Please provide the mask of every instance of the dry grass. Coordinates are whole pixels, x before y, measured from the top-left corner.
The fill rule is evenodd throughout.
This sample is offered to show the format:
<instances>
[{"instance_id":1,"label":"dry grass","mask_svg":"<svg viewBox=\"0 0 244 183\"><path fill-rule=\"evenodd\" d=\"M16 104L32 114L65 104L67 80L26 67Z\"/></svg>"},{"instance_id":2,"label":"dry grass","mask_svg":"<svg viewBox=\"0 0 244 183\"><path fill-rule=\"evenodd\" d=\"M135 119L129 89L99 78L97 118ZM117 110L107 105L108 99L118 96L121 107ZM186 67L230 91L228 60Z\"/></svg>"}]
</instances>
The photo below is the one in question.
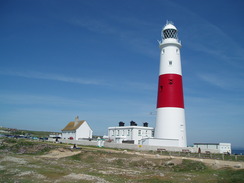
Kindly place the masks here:
<instances>
[{"instance_id":1,"label":"dry grass","mask_svg":"<svg viewBox=\"0 0 244 183\"><path fill-rule=\"evenodd\" d=\"M55 182L59 183L66 182L86 182L91 183L95 182L104 183L114 182L119 183L129 182L158 183L162 182L167 183L193 182L200 183L210 182L208 183L222 182L226 183L233 182L244 182L244 170L240 170L224 169L214 170L200 162L190 161L192 160L165 159L155 156L145 157L147 156L140 156L136 153L127 154L122 151L118 151L94 148L86 147L82 147L82 149L72 151L63 145L46 144L41 142L37 142L33 145L22 142L20 147L18 140L14 142L9 142L4 144L4 148L1 148L0 155L0 182ZM49 147L43 151L44 144ZM19 152L18 148L10 148L12 147L18 147L23 150ZM23 149L25 149L24 154Z\"/></svg>"}]
</instances>

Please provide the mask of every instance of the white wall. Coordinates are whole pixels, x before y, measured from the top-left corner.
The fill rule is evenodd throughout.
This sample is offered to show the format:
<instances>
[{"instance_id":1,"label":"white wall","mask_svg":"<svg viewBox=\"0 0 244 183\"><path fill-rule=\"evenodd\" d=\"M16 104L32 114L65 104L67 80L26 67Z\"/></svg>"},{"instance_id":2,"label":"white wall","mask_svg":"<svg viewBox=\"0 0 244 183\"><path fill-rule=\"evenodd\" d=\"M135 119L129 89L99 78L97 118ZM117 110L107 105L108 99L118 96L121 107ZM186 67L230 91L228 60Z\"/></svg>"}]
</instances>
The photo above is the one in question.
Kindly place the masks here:
<instances>
[{"instance_id":1,"label":"white wall","mask_svg":"<svg viewBox=\"0 0 244 183\"><path fill-rule=\"evenodd\" d=\"M198 145L194 145L194 147L204 149L214 149L218 150L219 148L219 144L196 144Z\"/></svg>"},{"instance_id":2,"label":"white wall","mask_svg":"<svg viewBox=\"0 0 244 183\"><path fill-rule=\"evenodd\" d=\"M229 143L220 143L219 145L219 149L220 153L231 153L229 154L233 153L231 151L231 144Z\"/></svg>"},{"instance_id":3,"label":"white wall","mask_svg":"<svg viewBox=\"0 0 244 183\"><path fill-rule=\"evenodd\" d=\"M229 143L221 143L217 144L194 144L194 147L197 148L201 148L201 152L204 153L204 151L213 150L214 150L220 153L228 153L228 151L231 155L231 144Z\"/></svg>"},{"instance_id":4,"label":"white wall","mask_svg":"<svg viewBox=\"0 0 244 183\"><path fill-rule=\"evenodd\" d=\"M92 138L92 134L93 132L86 121L84 121L82 125L77 129L75 130L77 131L63 131L62 134L62 139L70 139L68 138L73 137L74 140L78 140Z\"/></svg>"},{"instance_id":5,"label":"white wall","mask_svg":"<svg viewBox=\"0 0 244 183\"><path fill-rule=\"evenodd\" d=\"M134 144L140 144L142 139L152 137L154 129L155 128L150 127L134 126L124 126L122 127L109 127L108 132L108 136L110 140L111 138L114 142L118 143L122 143L123 140L134 140Z\"/></svg>"},{"instance_id":6,"label":"white wall","mask_svg":"<svg viewBox=\"0 0 244 183\"><path fill-rule=\"evenodd\" d=\"M146 138L148 139L143 139L142 142L143 145L158 146L163 146L174 147L178 147L179 145L179 140L177 139L164 139L150 138Z\"/></svg>"},{"instance_id":7,"label":"white wall","mask_svg":"<svg viewBox=\"0 0 244 183\"><path fill-rule=\"evenodd\" d=\"M70 139L68 138L73 137L73 139L76 139L76 135L75 131L63 131L62 134L62 139Z\"/></svg>"},{"instance_id":8,"label":"white wall","mask_svg":"<svg viewBox=\"0 0 244 183\"><path fill-rule=\"evenodd\" d=\"M89 126L86 121L76 130L76 136L75 140L78 140L86 138L92 138L92 131L90 127Z\"/></svg>"}]
</instances>

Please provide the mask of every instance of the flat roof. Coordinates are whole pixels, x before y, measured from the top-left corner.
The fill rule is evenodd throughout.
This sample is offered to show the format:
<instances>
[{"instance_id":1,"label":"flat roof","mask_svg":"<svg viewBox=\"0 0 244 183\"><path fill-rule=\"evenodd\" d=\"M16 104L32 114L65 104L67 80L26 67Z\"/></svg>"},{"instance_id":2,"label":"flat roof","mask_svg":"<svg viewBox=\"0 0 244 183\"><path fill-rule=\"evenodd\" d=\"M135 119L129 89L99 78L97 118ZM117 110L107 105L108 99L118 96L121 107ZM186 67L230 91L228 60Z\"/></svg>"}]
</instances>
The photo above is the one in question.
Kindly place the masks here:
<instances>
[{"instance_id":1,"label":"flat roof","mask_svg":"<svg viewBox=\"0 0 244 183\"><path fill-rule=\"evenodd\" d=\"M137 126L119 126L117 127L110 127L107 129L137 129L135 128L140 129L145 129L152 130L155 128L151 127Z\"/></svg>"},{"instance_id":2,"label":"flat roof","mask_svg":"<svg viewBox=\"0 0 244 183\"><path fill-rule=\"evenodd\" d=\"M219 145L219 143L194 143L194 145Z\"/></svg>"}]
</instances>

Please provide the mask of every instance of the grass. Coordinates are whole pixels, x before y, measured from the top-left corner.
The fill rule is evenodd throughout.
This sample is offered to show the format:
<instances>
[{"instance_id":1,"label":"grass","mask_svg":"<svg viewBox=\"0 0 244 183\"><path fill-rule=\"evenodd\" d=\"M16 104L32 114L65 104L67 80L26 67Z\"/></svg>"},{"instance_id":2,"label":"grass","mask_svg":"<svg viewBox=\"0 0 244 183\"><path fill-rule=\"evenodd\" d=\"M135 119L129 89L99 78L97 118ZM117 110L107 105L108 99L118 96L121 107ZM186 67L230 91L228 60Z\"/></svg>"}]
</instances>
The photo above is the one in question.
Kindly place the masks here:
<instances>
[{"instance_id":1,"label":"grass","mask_svg":"<svg viewBox=\"0 0 244 183\"><path fill-rule=\"evenodd\" d=\"M234 170L227 168L223 169L222 169L218 171L218 176L222 177L222 180L218 182L227 183L243 183L244 181L244 169L240 170Z\"/></svg>"},{"instance_id":2,"label":"grass","mask_svg":"<svg viewBox=\"0 0 244 183\"><path fill-rule=\"evenodd\" d=\"M20 139L4 138L2 142L4 143L1 145L0 146L0 154L7 152L5 151L18 154L31 155L42 155L48 153L51 149L56 148L58 148L54 144L51 145L48 143L37 141L33 141L26 139Z\"/></svg>"},{"instance_id":3,"label":"grass","mask_svg":"<svg viewBox=\"0 0 244 183\"><path fill-rule=\"evenodd\" d=\"M152 177L154 178L143 179L139 180L139 182L146 183L173 183L173 181L167 180L164 179L166 178L158 177Z\"/></svg>"},{"instance_id":4,"label":"grass","mask_svg":"<svg viewBox=\"0 0 244 183\"><path fill-rule=\"evenodd\" d=\"M195 171L196 172L200 172L204 171L208 169L206 165L203 163L198 161L188 160L184 159L181 164L174 166L173 170L176 172L191 172Z\"/></svg>"},{"instance_id":5,"label":"grass","mask_svg":"<svg viewBox=\"0 0 244 183\"><path fill-rule=\"evenodd\" d=\"M182 162L172 163L172 159L149 158L150 157L139 156L135 154L127 154L122 151L114 151L108 152L102 149L87 147L82 147L82 149L78 150L80 153L69 157L57 159L44 158L39 154L46 153L51 149L65 148L65 145L50 144L41 142L35 142L20 140L8 140L4 142L4 148L0 150L5 153L0 153L0 182L69 182L110 182L123 183L128 182L135 183L180 183L184 182L201 183L209 182L210 183L240 183L244 182L244 170L222 169L215 170L198 161L184 160ZM21 154L20 153L23 149L27 150ZM73 178L66 178L66 176L71 177ZM48 147L48 149L42 148L44 147ZM35 151L32 150L34 147Z\"/></svg>"}]
</instances>

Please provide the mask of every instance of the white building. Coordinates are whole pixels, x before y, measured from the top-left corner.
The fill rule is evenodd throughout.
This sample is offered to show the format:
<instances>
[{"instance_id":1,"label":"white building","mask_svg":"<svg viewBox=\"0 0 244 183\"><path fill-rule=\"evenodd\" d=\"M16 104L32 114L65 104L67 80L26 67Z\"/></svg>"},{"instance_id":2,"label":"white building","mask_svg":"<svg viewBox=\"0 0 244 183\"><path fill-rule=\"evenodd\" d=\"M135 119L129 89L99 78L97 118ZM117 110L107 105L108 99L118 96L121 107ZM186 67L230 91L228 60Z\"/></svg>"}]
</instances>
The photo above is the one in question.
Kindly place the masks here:
<instances>
[{"instance_id":1,"label":"white building","mask_svg":"<svg viewBox=\"0 0 244 183\"><path fill-rule=\"evenodd\" d=\"M137 124L135 122L131 121L130 124L130 126L124 126L124 122L120 122L118 127L109 127L108 130L108 138L113 141L117 143L126 143L137 144L141 144L142 139L146 138L150 138L154 136L154 128L150 127L148 127L148 123L143 123L143 126L137 126Z\"/></svg>"},{"instance_id":2,"label":"white building","mask_svg":"<svg viewBox=\"0 0 244 183\"><path fill-rule=\"evenodd\" d=\"M231 155L231 143L194 143L194 147L200 149L198 150L202 152L204 151L211 150L209 151L214 150L215 150L220 153L230 153Z\"/></svg>"},{"instance_id":3,"label":"white building","mask_svg":"<svg viewBox=\"0 0 244 183\"><path fill-rule=\"evenodd\" d=\"M88 124L85 120L79 120L79 117L77 116L74 121L69 122L66 126L62 131L62 139L80 140L85 139L91 139L93 131L92 130Z\"/></svg>"}]
</instances>

